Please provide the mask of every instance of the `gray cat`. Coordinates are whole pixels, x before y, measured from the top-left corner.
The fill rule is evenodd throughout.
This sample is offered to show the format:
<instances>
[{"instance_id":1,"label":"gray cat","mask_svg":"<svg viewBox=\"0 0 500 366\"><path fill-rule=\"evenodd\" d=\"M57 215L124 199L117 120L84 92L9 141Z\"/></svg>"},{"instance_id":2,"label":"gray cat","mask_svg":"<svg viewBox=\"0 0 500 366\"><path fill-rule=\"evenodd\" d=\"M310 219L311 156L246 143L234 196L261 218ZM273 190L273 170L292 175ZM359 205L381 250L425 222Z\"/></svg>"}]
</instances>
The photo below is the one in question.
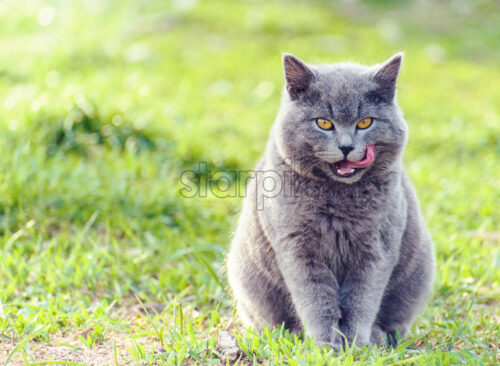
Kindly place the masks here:
<instances>
[{"instance_id":1,"label":"gray cat","mask_svg":"<svg viewBox=\"0 0 500 366\"><path fill-rule=\"evenodd\" d=\"M407 126L395 101L396 83L403 55L397 54L383 64L370 67L349 63L329 65L307 65L296 57L286 54L283 58L286 86L283 92L281 107L272 129L265 153L247 187L247 192L227 262L228 277L236 302L239 315L245 325L257 328L282 324L293 333L305 330L305 334L313 337L318 345L327 344L337 349L343 345L344 338L359 345L389 343L394 344L396 334L406 335L418 311L430 293L434 274L433 246L420 212L416 195L402 165L402 153L407 140Z\"/></svg>"}]
</instances>

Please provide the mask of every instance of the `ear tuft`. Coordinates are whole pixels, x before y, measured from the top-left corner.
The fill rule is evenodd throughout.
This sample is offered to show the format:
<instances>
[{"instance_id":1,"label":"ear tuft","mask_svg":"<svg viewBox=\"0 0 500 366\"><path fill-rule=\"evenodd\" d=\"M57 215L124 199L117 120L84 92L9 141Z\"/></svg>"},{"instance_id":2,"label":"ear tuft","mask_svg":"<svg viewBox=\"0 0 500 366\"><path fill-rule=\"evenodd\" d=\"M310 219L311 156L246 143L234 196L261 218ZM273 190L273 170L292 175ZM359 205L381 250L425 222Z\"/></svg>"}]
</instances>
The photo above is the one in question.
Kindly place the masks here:
<instances>
[{"instance_id":1,"label":"ear tuft","mask_svg":"<svg viewBox=\"0 0 500 366\"><path fill-rule=\"evenodd\" d=\"M398 76L402 61L403 57L403 53L398 53L386 61L382 65L375 74L373 79L379 86L379 92L381 96L385 99L392 102L394 98L396 90L396 81Z\"/></svg>"},{"instance_id":2,"label":"ear tuft","mask_svg":"<svg viewBox=\"0 0 500 366\"><path fill-rule=\"evenodd\" d=\"M301 94L308 90L311 83L315 77L313 71L303 62L298 58L290 54L283 54L283 66L285 75L286 83L286 87L292 99L297 99L299 96Z\"/></svg>"}]
</instances>

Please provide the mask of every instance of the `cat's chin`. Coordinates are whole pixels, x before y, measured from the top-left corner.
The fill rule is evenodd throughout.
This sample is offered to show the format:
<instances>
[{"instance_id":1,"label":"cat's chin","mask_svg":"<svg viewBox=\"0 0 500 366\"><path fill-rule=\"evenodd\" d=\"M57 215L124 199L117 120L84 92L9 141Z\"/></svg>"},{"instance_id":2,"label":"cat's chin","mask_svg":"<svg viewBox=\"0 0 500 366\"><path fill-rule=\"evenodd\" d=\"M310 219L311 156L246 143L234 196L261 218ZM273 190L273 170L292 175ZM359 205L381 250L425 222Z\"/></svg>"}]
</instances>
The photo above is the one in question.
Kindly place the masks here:
<instances>
[{"instance_id":1,"label":"cat's chin","mask_svg":"<svg viewBox=\"0 0 500 366\"><path fill-rule=\"evenodd\" d=\"M349 170L346 170L342 168L342 162L338 162L338 163L333 164L333 172L336 177L341 178L351 178L359 174L366 169L364 168L349 168Z\"/></svg>"},{"instance_id":2,"label":"cat's chin","mask_svg":"<svg viewBox=\"0 0 500 366\"><path fill-rule=\"evenodd\" d=\"M338 163L334 163L333 166L332 172L335 180L341 182L348 184L351 184L356 182L360 180L366 168L352 168L352 171L346 172L341 170Z\"/></svg>"},{"instance_id":3,"label":"cat's chin","mask_svg":"<svg viewBox=\"0 0 500 366\"><path fill-rule=\"evenodd\" d=\"M353 168L353 171L348 173L344 172L337 172L338 168L337 163L332 164L330 163L326 163L320 167L317 166L310 170L304 171L298 171L299 174L308 176L316 180L327 181L333 181L348 184L356 183L358 181L362 178L367 168Z\"/></svg>"},{"instance_id":4,"label":"cat's chin","mask_svg":"<svg viewBox=\"0 0 500 366\"><path fill-rule=\"evenodd\" d=\"M335 164L329 164L321 168L316 167L309 171L298 172L299 174L303 174L312 178L316 180L325 181L333 181L342 183L347 184L352 184L357 182L362 178L367 168L354 168L354 171L352 173L344 174L337 173L336 170Z\"/></svg>"}]
</instances>

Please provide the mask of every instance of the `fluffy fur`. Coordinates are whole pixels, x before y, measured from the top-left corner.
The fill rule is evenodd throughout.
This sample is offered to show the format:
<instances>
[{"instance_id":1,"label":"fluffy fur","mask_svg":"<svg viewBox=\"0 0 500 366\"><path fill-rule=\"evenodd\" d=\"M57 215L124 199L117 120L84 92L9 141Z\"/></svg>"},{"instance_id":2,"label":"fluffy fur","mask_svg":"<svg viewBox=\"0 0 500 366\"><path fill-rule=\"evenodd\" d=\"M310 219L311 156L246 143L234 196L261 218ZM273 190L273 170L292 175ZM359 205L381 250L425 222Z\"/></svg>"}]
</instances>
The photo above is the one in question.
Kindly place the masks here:
<instances>
[{"instance_id":1,"label":"fluffy fur","mask_svg":"<svg viewBox=\"0 0 500 366\"><path fill-rule=\"evenodd\" d=\"M266 150L247 188L247 192L227 262L228 275L241 319L246 325L258 328L282 324L292 332L303 331L314 338L318 345L328 344L337 349L344 343L339 331L350 341L362 345L394 341L397 331L405 337L419 309L429 295L433 279L434 263L432 243L421 215L416 195L402 165L402 153L407 140L407 127L395 97L397 77L403 55L398 54L382 64L369 67L349 63L329 65L308 65L292 55L284 55L283 60L286 81L280 110L273 126ZM374 164L345 177L335 173L335 164L343 160L358 161L363 159L368 144L375 144L376 156ZM333 122L335 128L330 131L321 130L316 124L316 118L325 118ZM365 130L356 129L356 122L367 117L373 118L373 124Z\"/></svg>"}]
</instances>

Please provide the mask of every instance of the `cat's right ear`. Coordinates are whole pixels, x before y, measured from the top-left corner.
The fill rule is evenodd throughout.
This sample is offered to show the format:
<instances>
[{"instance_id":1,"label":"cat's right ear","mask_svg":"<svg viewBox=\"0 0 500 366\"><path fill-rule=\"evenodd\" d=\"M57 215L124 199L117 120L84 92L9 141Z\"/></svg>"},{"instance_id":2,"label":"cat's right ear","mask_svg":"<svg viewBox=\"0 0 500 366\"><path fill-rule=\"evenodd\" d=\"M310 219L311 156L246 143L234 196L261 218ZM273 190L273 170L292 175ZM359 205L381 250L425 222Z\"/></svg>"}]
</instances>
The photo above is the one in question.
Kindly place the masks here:
<instances>
[{"instance_id":1,"label":"cat's right ear","mask_svg":"<svg viewBox=\"0 0 500 366\"><path fill-rule=\"evenodd\" d=\"M313 71L302 61L298 58L290 54L283 54L283 65L286 83L286 88L289 94L292 99L297 99L300 95L308 90L311 84L315 77Z\"/></svg>"}]
</instances>

